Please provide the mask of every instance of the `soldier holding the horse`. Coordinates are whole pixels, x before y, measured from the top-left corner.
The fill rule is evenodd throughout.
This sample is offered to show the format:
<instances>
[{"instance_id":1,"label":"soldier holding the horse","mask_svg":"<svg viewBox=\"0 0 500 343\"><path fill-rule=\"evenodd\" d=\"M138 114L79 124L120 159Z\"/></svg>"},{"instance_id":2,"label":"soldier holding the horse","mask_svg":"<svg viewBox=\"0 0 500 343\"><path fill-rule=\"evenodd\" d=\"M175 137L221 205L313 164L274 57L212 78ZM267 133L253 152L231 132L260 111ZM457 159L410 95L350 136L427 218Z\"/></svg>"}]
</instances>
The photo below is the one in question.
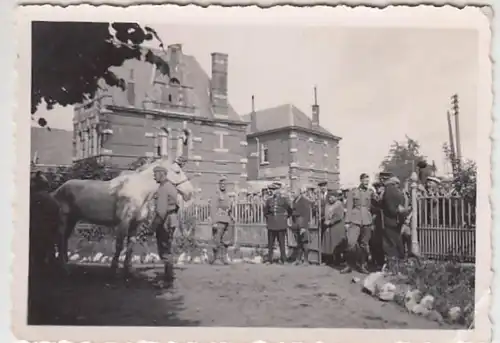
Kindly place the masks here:
<instances>
[{"instance_id":1,"label":"soldier holding the horse","mask_svg":"<svg viewBox=\"0 0 500 343\"><path fill-rule=\"evenodd\" d=\"M167 169L162 166L157 166L153 169L155 181L160 184L156 196L155 218L154 218L151 226L156 234L158 254L164 264L164 281L167 287L172 287L174 280L174 266L172 252L172 244L174 232L179 227L178 210L179 212L178 196L178 192L176 188L167 178Z\"/></svg>"}]
</instances>

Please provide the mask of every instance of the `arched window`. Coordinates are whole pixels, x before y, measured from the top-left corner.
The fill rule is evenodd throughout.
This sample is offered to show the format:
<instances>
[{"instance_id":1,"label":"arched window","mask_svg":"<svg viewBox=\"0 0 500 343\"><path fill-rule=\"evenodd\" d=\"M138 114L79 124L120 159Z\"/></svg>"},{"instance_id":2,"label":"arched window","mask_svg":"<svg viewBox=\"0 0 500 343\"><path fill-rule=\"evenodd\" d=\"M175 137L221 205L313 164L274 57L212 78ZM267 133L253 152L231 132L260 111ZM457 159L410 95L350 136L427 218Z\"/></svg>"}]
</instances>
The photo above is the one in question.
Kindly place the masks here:
<instances>
[{"instance_id":1,"label":"arched window","mask_svg":"<svg viewBox=\"0 0 500 343\"><path fill-rule=\"evenodd\" d=\"M171 104L172 100L172 96L170 93L168 96L168 100Z\"/></svg>"}]
</instances>

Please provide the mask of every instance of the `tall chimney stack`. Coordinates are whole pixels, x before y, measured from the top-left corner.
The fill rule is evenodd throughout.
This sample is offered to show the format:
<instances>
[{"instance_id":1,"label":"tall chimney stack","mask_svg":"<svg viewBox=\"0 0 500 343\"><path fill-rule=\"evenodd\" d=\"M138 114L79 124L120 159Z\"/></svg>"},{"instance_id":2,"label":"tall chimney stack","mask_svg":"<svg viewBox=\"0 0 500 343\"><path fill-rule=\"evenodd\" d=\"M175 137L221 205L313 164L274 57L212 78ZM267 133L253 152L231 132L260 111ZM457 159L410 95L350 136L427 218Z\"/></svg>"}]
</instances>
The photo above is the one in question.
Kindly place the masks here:
<instances>
[{"instance_id":1,"label":"tall chimney stack","mask_svg":"<svg viewBox=\"0 0 500 343\"><path fill-rule=\"evenodd\" d=\"M257 121L255 109L255 101L254 103L255 98L253 94L251 98L252 104L252 110L250 116L250 128L252 133L257 131Z\"/></svg>"},{"instance_id":2,"label":"tall chimney stack","mask_svg":"<svg viewBox=\"0 0 500 343\"><path fill-rule=\"evenodd\" d=\"M228 112L228 103L227 99L228 93L228 82L227 78L228 70L228 55L221 53L212 53L212 75L210 85L210 94L213 113L217 115L221 115L225 116Z\"/></svg>"},{"instance_id":3,"label":"tall chimney stack","mask_svg":"<svg viewBox=\"0 0 500 343\"><path fill-rule=\"evenodd\" d=\"M312 106L312 128L318 128L319 126L319 118L320 110L319 106L317 102L317 89L315 85L314 90L314 103Z\"/></svg>"}]
</instances>

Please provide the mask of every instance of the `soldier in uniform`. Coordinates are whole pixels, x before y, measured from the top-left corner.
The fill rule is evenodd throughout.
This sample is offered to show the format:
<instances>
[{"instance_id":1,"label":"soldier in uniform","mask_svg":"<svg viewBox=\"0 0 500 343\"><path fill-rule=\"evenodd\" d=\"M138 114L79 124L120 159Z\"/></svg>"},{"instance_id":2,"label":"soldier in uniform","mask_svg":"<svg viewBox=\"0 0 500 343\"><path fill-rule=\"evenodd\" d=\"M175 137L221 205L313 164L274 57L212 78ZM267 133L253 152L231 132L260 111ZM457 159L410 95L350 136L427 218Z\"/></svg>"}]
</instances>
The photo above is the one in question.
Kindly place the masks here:
<instances>
[{"instance_id":1,"label":"soldier in uniform","mask_svg":"<svg viewBox=\"0 0 500 343\"><path fill-rule=\"evenodd\" d=\"M210 262L212 265L218 259L227 266L228 262L226 258L227 248L230 243L229 240L229 235L228 231L233 224L233 218L231 217L232 209L232 202L226 191L226 177L222 177L219 181L219 189L216 196L212 201L212 212L213 214L212 221L213 256Z\"/></svg>"},{"instance_id":2,"label":"soldier in uniform","mask_svg":"<svg viewBox=\"0 0 500 343\"><path fill-rule=\"evenodd\" d=\"M372 233L373 226L372 209L372 204L378 200L374 190L369 187L369 176L364 173L360 175L360 185L350 191L348 196L346 217L345 221L348 247L347 250L347 266L340 272L349 274L354 266L359 265L359 271L366 274L369 273L366 267L367 260L369 255L369 243Z\"/></svg>"},{"instance_id":3,"label":"soldier in uniform","mask_svg":"<svg viewBox=\"0 0 500 343\"><path fill-rule=\"evenodd\" d=\"M268 199L267 197L264 207L264 214L267 223L268 237L268 263L272 263L273 255L273 249L275 241L277 238L280 249L280 259L281 263L285 263L286 259L285 244L286 232L288 225L288 218L292 216L293 211L290 202L287 197L282 196L280 192L281 187L281 183L275 181L269 188L272 194Z\"/></svg>"},{"instance_id":4,"label":"soldier in uniform","mask_svg":"<svg viewBox=\"0 0 500 343\"><path fill-rule=\"evenodd\" d=\"M178 201L178 192L176 188L167 178L167 169L161 166L157 166L153 169L155 181L160 184L156 196L155 217L152 223L152 228L156 233L158 254L164 264L164 285L167 289L173 286L174 276L172 250L172 242L175 229L179 226L178 213L179 208Z\"/></svg>"},{"instance_id":5,"label":"soldier in uniform","mask_svg":"<svg viewBox=\"0 0 500 343\"><path fill-rule=\"evenodd\" d=\"M307 188L303 186L300 190L299 195L294 198L292 206L293 210L292 217L292 229L297 245L298 254L297 255L296 264L300 264L303 256L304 259L304 264L309 265L308 254L309 232L309 225L311 214L312 201L307 196Z\"/></svg>"}]
</instances>

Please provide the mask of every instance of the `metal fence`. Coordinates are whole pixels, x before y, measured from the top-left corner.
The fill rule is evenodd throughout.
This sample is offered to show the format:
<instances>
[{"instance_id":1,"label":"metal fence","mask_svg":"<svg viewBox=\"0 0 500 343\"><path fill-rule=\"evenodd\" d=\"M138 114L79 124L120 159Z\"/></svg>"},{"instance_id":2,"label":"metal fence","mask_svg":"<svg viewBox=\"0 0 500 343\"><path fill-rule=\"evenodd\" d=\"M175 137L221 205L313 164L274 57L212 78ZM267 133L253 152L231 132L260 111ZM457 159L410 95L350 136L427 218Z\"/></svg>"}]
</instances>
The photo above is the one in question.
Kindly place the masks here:
<instances>
[{"instance_id":1,"label":"metal fence","mask_svg":"<svg viewBox=\"0 0 500 343\"><path fill-rule=\"evenodd\" d=\"M466 262L474 262L476 251L476 215L475 206L467 201L462 197L458 195L431 194L418 194L417 199L417 230L420 247L420 251L423 256L435 259L458 260Z\"/></svg>"}]
</instances>

